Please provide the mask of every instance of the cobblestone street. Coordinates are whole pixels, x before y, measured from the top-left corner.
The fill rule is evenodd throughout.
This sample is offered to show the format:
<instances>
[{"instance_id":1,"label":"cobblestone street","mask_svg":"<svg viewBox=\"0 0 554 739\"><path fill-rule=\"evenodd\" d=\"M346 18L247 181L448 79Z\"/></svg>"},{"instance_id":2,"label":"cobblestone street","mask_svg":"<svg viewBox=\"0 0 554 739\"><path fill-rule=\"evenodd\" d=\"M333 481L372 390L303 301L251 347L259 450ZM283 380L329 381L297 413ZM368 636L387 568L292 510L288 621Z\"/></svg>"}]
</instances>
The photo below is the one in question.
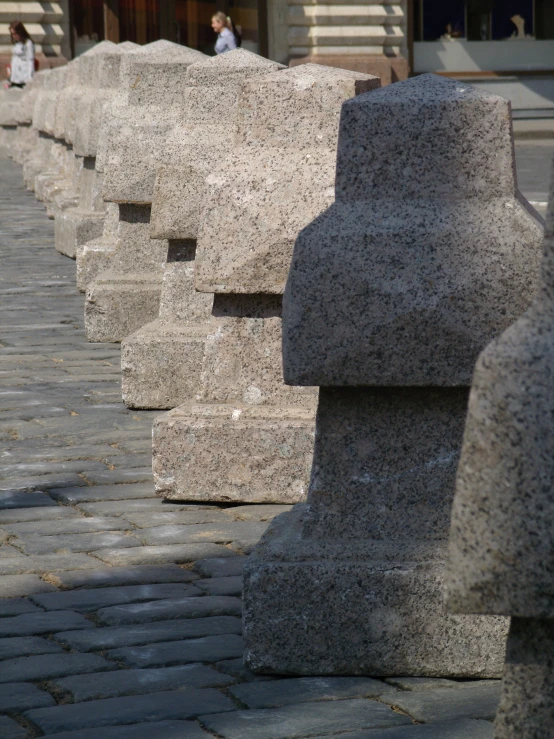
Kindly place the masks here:
<instances>
[{"instance_id":1,"label":"cobblestone street","mask_svg":"<svg viewBox=\"0 0 554 739\"><path fill-rule=\"evenodd\" d=\"M155 497L151 471L151 427L159 411L129 411L121 402L119 344L87 344L83 328L83 295L75 288L75 262L54 251L54 225L32 193L24 189L20 167L0 153L0 437L0 739L21 739L46 735L62 739L290 739L336 737L356 739L491 739L501 681L463 681L417 678L284 678L255 676L242 666L241 615L241 572L244 561L272 518L289 507L273 505L219 505L169 503ZM546 200L548 168L538 171L529 161L551 162L552 142L547 146L527 144L518 150L522 192L538 204Z\"/></svg>"}]
</instances>

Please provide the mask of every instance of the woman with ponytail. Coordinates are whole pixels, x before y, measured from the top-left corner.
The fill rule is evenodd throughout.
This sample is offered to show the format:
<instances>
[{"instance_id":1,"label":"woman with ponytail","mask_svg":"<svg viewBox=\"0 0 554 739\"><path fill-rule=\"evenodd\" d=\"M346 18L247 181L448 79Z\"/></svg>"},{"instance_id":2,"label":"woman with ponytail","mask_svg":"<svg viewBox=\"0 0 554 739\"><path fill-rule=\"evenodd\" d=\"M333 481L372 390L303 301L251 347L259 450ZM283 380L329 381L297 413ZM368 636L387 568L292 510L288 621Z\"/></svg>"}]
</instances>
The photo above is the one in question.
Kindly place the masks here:
<instances>
[{"instance_id":1,"label":"woman with ponytail","mask_svg":"<svg viewBox=\"0 0 554 739\"><path fill-rule=\"evenodd\" d=\"M215 45L216 54L221 54L234 49L238 48L241 44L240 36L232 20L220 11L213 15L211 24L214 31L219 35Z\"/></svg>"}]
</instances>

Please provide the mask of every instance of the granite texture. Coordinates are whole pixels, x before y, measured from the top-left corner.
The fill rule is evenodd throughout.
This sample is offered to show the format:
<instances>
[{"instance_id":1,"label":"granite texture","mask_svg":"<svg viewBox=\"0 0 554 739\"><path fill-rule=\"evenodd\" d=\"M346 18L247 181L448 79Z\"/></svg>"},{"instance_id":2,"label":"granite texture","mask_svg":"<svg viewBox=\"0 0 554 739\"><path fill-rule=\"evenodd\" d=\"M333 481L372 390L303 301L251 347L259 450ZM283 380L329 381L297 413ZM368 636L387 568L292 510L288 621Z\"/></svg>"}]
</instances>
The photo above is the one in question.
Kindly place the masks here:
<instances>
[{"instance_id":1,"label":"granite texture","mask_svg":"<svg viewBox=\"0 0 554 739\"><path fill-rule=\"evenodd\" d=\"M554 474L554 466L549 446L554 408L552 398L553 380L552 376L554 321L554 186L550 198L538 295L526 313L482 352L475 369L453 507L445 598L448 606L453 612L502 614L520 618L549 619L554 617L554 597L551 586L554 570L552 551L554 512L550 482Z\"/></svg>"},{"instance_id":2,"label":"granite texture","mask_svg":"<svg viewBox=\"0 0 554 739\"><path fill-rule=\"evenodd\" d=\"M235 148L226 161L209 175L206 201L198 232L195 281L197 291L215 295L196 397L156 422L153 443L153 466L157 493L172 499L187 498L228 501L290 503L304 499L307 490L316 389L286 388L282 382L281 341L281 295L294 239L300 229L332 201L335 153L341 104L350 96L379 86L379 79L367 75L312 65L245 80L241 88ZM220 276L228 264L233 276L222 288Z\"/></svg>"},{"instance_id":3,"label":"granite texture","mask_svg":"<svg viewBox=\"0 0 554 739\"><path fill-rule=\"evenodd\" d=\"M122 348L123 400L130 407L171 408L194 398L199 385L203 354L213 296L194 292L195 239L179 239L181 233L192 233L195 238L197 229L188 230L182 226L192 219L197 224L205 196L205 178L222 160L221 141L232 138L236 123L240 85L245 80L278 69L279 65L242 49L191 64L186 73L185 99L181 119L158 153L159 164L153 198L151 220L151 236L157 239L165 237L172 240L164 270L159 318L126 339Z\"/></svg>"},{"instance_id":4,"label":"granite texture","mask_svg":"<svg viewBox=\"0 0 554 739\"><path fill-rule=\"evenodd\" d=\"M509 102L464 83L432 75L423 75L353 99L343 106L337 158L336 202L300 234L295 249L284 302L287 329L284 335L285 382L297 385L469 385L474 364L480 351L527 308L535 293L540 260L541 220L517 190ZM346 342L336 341L342 335L350 337Z\"/></svg>"},{"instance_id":5,"label":"granite texture","mask_svg":"<svg viewBox=\"0 0 554 739\"><path fill-rule=\"evenodd\" d=\"M303 674L368 674L376 676L498 677L501 671L508 621L502 617L452 615L445 610L442 594L451 508L463 434L472 364L478 351L528 306L535 293L542 225L516 190L509 103L457 82L427 75L347 101L343 106L337 158L336 203L299 235L285 293L283 346L286 383L320 386L315 445L307 503L275 519L247 564L244 579L246 665L255 671ZM469 534L486 547L472 520ZM485 559L483 551L471 561L477 569ZM472 489L479 498L483 486L474 479ZM493 463L481 455L483 470ZM487 489L479 505L487 508Z\"/></svg>"},{"instance_id":6,"label":"granite texture","mask_svg":"<svg viewBox=\"0 0 554 739\"><path fill-rule=\"evenodd\" d=\"M495 722L495 739L550 739L554 725L554 619L512 618L508 639L501 699Z\"/></svg>"}]
</instances>

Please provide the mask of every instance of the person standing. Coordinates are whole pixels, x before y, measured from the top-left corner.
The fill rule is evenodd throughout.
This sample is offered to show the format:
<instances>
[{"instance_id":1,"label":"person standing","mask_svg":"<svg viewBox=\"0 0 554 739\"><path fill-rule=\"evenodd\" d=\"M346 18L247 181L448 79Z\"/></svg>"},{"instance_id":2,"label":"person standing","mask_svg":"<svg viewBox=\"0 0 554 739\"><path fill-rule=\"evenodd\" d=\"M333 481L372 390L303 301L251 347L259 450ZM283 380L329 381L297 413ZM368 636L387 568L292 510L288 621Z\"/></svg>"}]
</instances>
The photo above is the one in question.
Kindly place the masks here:
<instances>
[{"instance_id":1,"label":"person standing","mask_svg":"<svg viewBox=\"0 0 554 739\"><path fill-rule=\"evenodd\" d=\"M10 24L9 28L13 46L11 64L9 70L9 77L8 86L23 88L27 83L31 81L35 71L35 59L34 44L29 34L21 21L15 21Z\"/></svg>"},{"instance_id":2,"label":"person standing","mask_svg":"<svg viewBox=\"0 0 554 739\"><path fill-rule=\"evenodd\" d=\"M216 54L221 54L235 49L240 46L240 37L237 32L231 19L222 12L219 11L213 15L211 24L214 31L219 35L215 45Z\"/></svg>"}]
</instances>

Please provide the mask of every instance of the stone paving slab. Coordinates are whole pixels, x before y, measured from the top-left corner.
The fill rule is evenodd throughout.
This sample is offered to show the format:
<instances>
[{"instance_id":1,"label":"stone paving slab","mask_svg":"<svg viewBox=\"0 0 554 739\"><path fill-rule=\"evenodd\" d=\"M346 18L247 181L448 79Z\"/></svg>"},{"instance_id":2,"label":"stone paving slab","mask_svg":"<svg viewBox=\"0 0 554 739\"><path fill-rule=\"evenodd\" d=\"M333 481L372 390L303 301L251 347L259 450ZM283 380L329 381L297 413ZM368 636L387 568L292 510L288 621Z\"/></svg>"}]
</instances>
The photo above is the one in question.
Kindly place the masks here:
<instances>
[{"instance_id":1,"label":"stone paving slab","mask_svg":"<svg viewBox=\"0 0 554 739\"><path fill-rule=\"evenodd\" d=\"M4 326L0 340L0 588L12 596L0 600L0 738L46 735L63 739L242 739L493 739L491 719L498 699L499 681L462 681L418 678L289 678L251 673L242 663L240 582L246 556L271 520L290 506L167 502L155 496L150 465L152 424L159 411L130 411L121 402L119 345L87 344L83 328L83 297L75 288L75 263L54 251L53 228L42 207L22 186L21 169L0 156L0 321ZM548 190L546 167L535 168L546 152L519 153L524 185L538 196Z\"/></svg>"}]
</instances>

